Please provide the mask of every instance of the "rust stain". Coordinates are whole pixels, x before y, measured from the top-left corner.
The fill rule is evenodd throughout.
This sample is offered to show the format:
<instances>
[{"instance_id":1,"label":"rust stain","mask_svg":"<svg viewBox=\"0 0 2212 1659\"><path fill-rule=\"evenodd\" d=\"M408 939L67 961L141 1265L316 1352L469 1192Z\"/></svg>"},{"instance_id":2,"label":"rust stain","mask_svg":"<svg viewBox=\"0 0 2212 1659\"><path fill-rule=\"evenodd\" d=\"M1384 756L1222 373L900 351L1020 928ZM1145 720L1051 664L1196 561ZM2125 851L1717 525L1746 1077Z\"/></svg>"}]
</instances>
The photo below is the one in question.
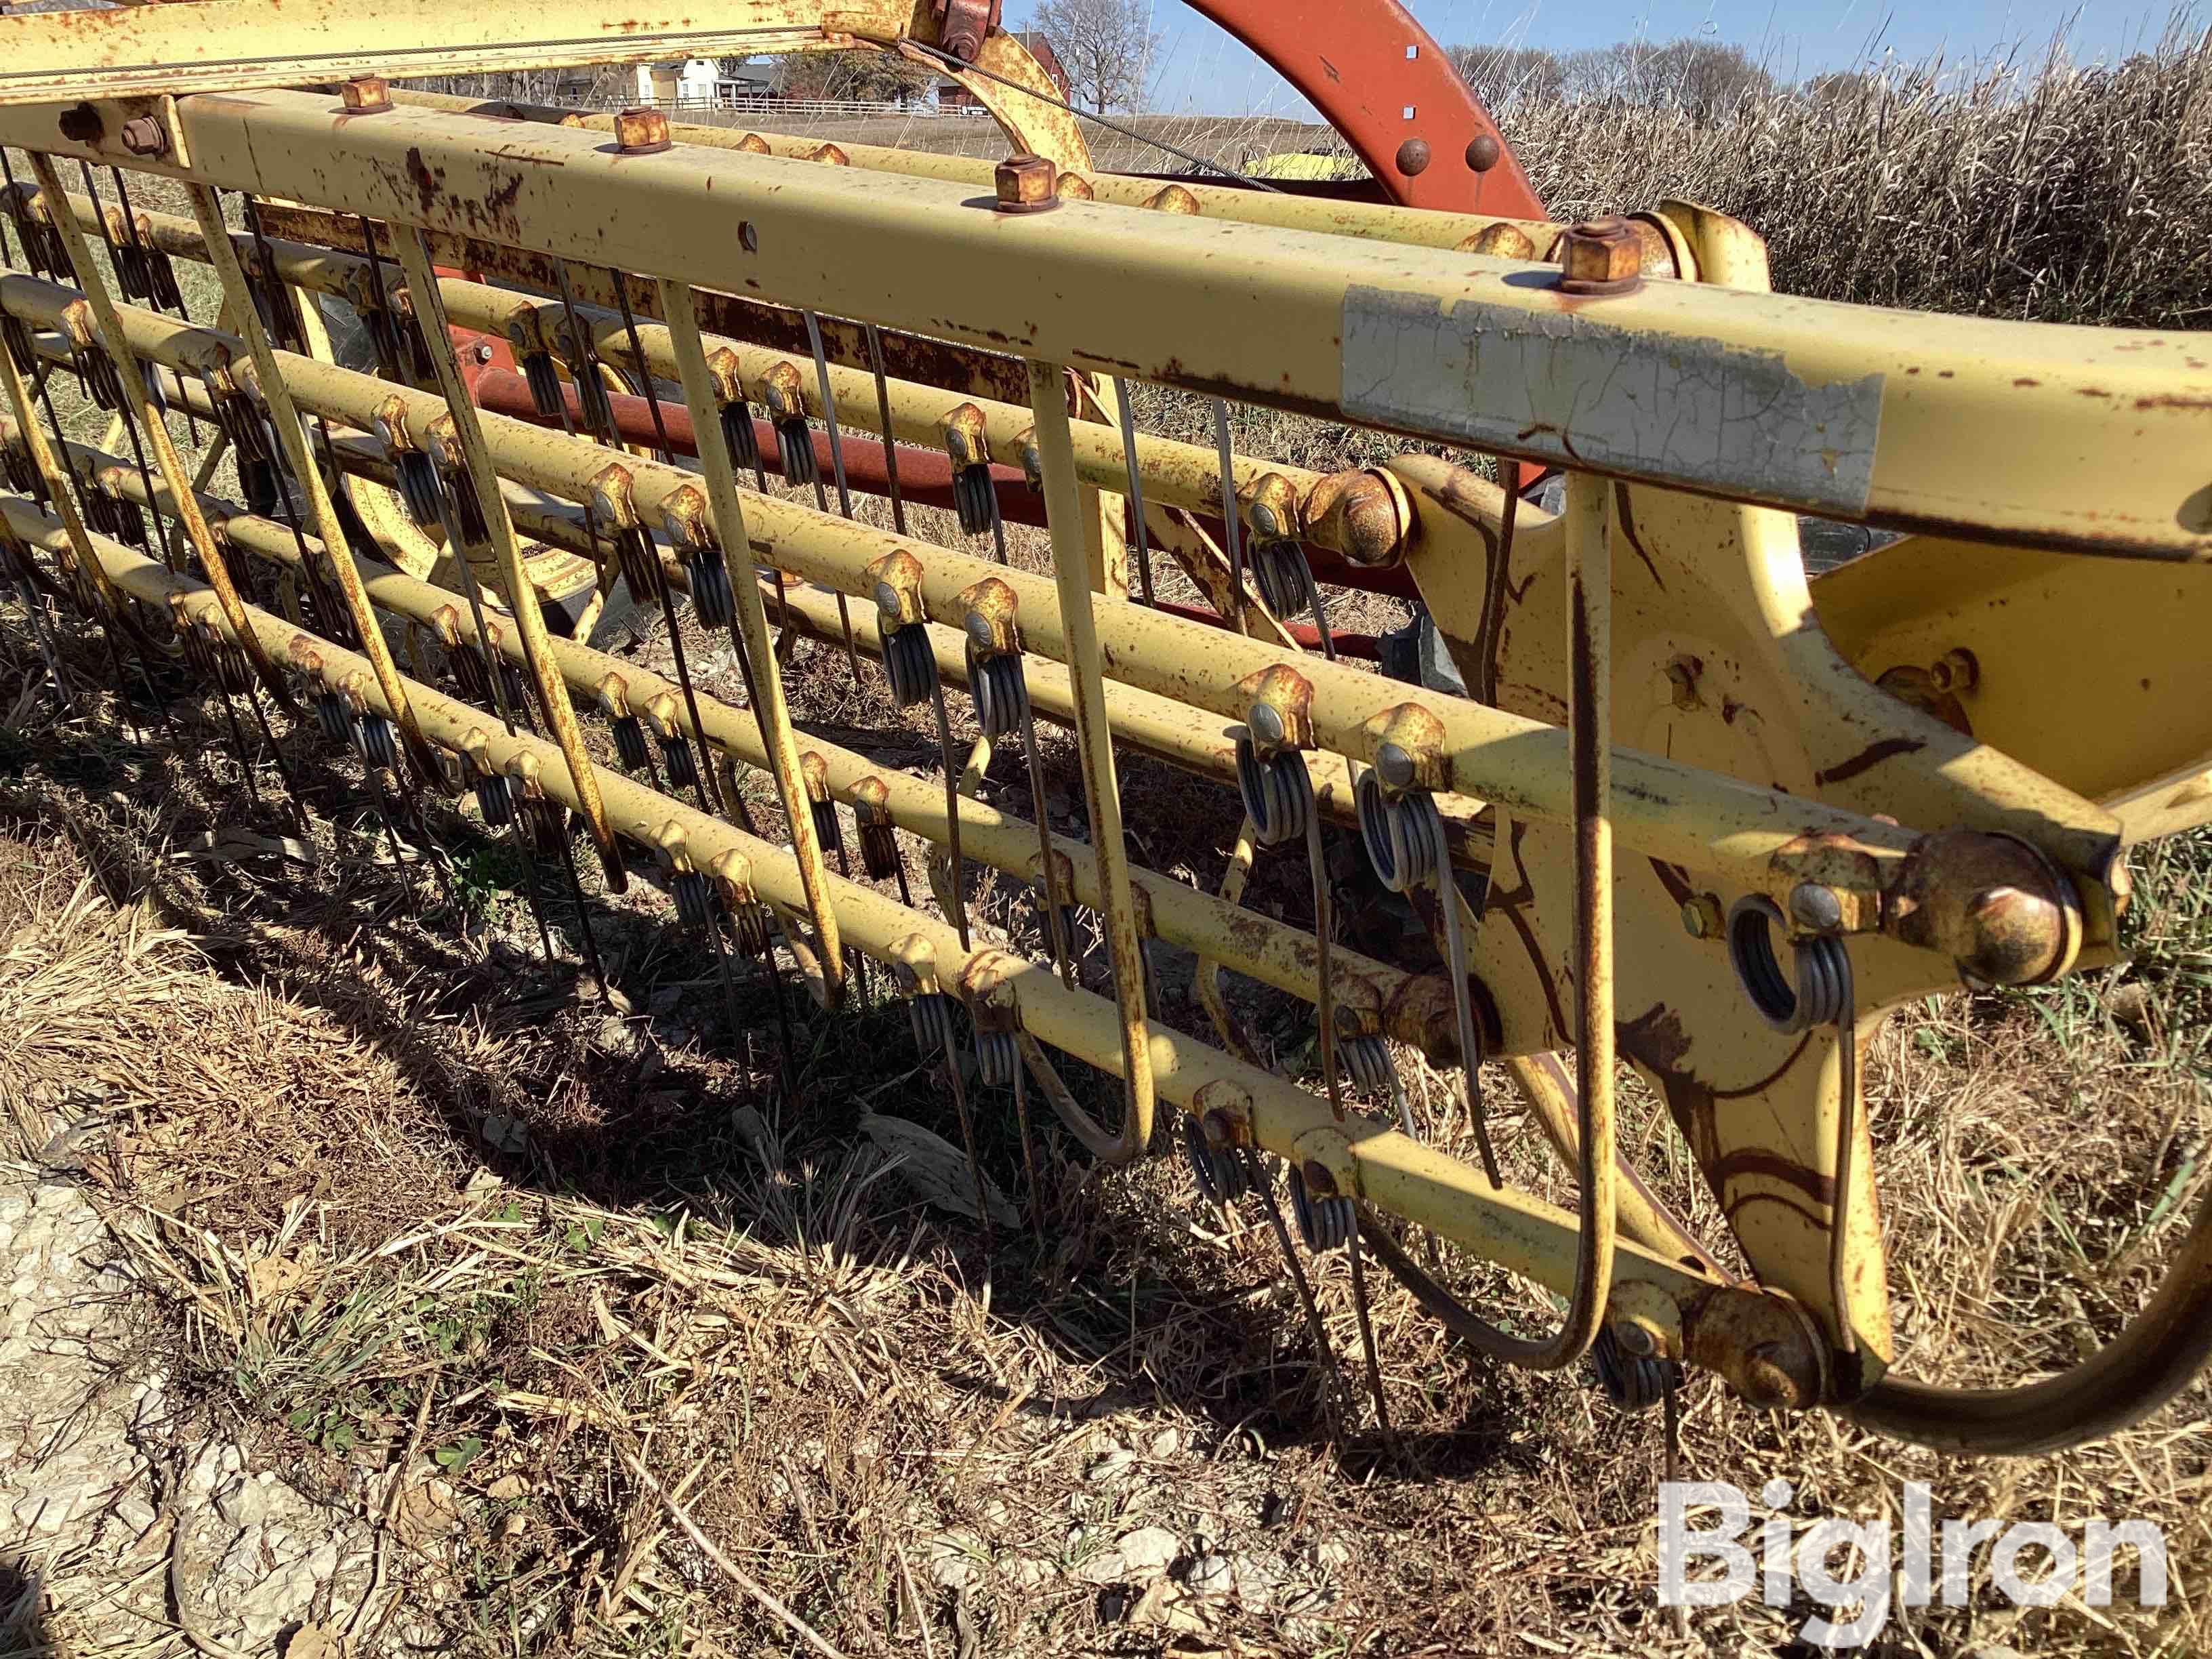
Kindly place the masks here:
<instances>
[{"instance_id":1,"label":"rust stain","mask_svg":"<svg viewBox=\"0 0 2212 1659\"><path fill-rule=\"evenodd\" d=\"M1765 1148L1743 1148L1727 1155L1710 1169L1709 1177L1717 1186L1743 1176L1763 1176L1796 1187L1818 1203L1832 1208L1835 1198L1834 1179Z\"/></svg>"},{"instance_id":2,"label":"rust stain","mask_svg":"<svg viewBox=\"0 0 2212 1659\"><path fill-rule=\"evenodd\" d=\"M1662 887L1677 905L1686 904L1694 896L1694 890L1687 877L1687 872L1678 866L1653 858L1648 860Z\"/></svg>"},{"instance_id":3,"label":"rust stain","mask_svg":"<svg viewBox=\"0 0 2212 1659\"><path fill-rule=\"evenodd\" d=\"M1847 781L1898 755L1917 752L1926 746L1922 739L1893 737L1877 742L1833 768L1817 772L1814 781L1822 786Z\"/></svg>"},{"instance_id":4,"label":"rust stain","mask_svg":"<svg viewBox=\"0 0 2212 1659\"><path fill-rule=\"evenodd\" d=\"M1631 546L1661 592L1666 592L1666 586L1648 551L1642 542L1636 529L1629 489L1626 485L1616 483L1614 489L1617 516L1622 530Z\"/></svg>"},{"instance_id":5,"label":"rust stain","mask_svg":"<svg viewBox=\"0 0 2212 1659\"><path fill-rule=\"evenodd\" d=\"M427 162L420 148L410 146L406 154L406 165L409 178L416 193L421 208L427 214L434 208L440 192L442 171L434 173Z\"/></svg>"}]
</instances>

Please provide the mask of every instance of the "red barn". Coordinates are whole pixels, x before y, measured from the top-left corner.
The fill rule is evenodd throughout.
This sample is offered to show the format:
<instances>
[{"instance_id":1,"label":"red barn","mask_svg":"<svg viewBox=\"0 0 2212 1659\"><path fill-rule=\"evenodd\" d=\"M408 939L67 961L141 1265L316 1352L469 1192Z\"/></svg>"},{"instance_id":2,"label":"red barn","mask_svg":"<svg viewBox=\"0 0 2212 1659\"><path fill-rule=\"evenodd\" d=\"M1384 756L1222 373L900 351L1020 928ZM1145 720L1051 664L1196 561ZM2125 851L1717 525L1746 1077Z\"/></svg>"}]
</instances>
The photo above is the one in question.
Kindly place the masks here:
<instances>
[{"instance_id":1,"label":"red barn","mask_svg":"<svg viewBox=\"0 0 2212 1659\"><path fill-rule=\"evenodd\" d=\"M1012 35L1047 73L1064 101L1071 97L1071 81L1048 36L1036 31L1016 31ZM983 113L983 105L968 88L955 83L940 86L938 99L940 112Z\"/></svg>"}]
</instances>

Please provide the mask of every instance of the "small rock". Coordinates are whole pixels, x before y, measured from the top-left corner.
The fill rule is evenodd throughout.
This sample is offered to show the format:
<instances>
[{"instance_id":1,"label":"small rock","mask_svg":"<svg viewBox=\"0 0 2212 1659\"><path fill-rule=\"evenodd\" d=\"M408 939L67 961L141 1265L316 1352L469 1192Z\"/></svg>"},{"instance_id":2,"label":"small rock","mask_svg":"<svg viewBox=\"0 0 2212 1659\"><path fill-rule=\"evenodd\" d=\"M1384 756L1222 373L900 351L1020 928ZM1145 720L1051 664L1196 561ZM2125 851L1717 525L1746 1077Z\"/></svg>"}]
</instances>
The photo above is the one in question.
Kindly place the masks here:
<instances>
[{"instance_id":1,"label":"small rock","mask_svg":"<svg viewBox=\"0 0 2212 1659\"><path fill-rule=\"evenodd\" d=\"M1132 1468L1136 1461L1133 1454L1126 1449L1115 1448L1093 1463L1086 1473L1086 1479L1095 1484L1110 1484L1119 1481Z\"/></svg>"},{"instance_id":2,"label":"small rock","mask_svg":"<svg viewBox=\"0 0 2212 1659\"><path fill-rule=\"evenodd\" d=\"M1179 1431L1172 1427L1162 1431L1154 1436L1150 1443L1150 1455L1156 1460L1167 1460L1176 1457L1182 1449L1182 1437Z\"/></svg>"},{"instance_id":3,"label":"small rock","mask_svg":"<svg viewBox=\"0 0 2212 1659\"><path fill-rule=\"evenodd\" d=\"M1030 1589L1039 1588L1055 1576L1056 1569L1051 1562L1039 1558L1018 1558L1004 1564L1001 1568L1002 1574L1018 1588Z\"/></svg>"},{"instance_id":4,"label":"small rock","mask_svg":"<svg viewBox=\"0 0 2212 1659\"><path fill-rule=\"evenodd\" d=\"M1236 1585L1239 1601L1248 1611L1263 1613L1270 1608L1281 1585L1283 1572L1279 1565L1258 1557L1247 1557L1238 1560L1236 1566Z\"/></svg>"},{"instance_id":5,"label":"small rock","mask_svg":"<svg viewBox=\"0 0 2212 1659\"><path fill-rule=\"evenodd\" d=\"M1133 1576L1163 1572L1181 1552L1181 1541L1176 1534L1166 1528L1156 1526L1142 1528L1126 1534L1117 1540L1113 1552L1121 1558L1129 1573Z\"/></svg>"},{"instance_id":6,"label":"small rock","mask_svg":"<svg viewBox=\"0 0 2212 1659\"><path fill-rule=\"evenodd\" d=\"M73 1492L35 1492L16 1501L11 1511L17 1524L27 1532L50 1534L58 1533L69 1522L78 1495Z\"/></svg>"},{"instance_id":7,"label":"small rock","mask_svg":"<svg viewBox=\"0 0 2212 1659\"><path fill-rule=\"evenodd\" d=\"M1128 1565L1117 1550L1109 1547L1097 1552L1076 1563L1073 1569L1074 1576L1084 1583L1097 1585L1116 1583L1129 1575Z\"/></svg>"},{"instance_id":8,"label":"small rock","mask_svg":"<svg viewBox=\"0 0 2212 1659\"><path fill-rule=\"evenodd\" d=\"M1312 1549L1312 1559L1316 1567L1324 1572L1338 1571L1351 1563L1355 1554L1353 1547L1346 1541L1336 1539L1327 1539L1316 1543Z\"/></svg>"},{"instance_id":9,"label":"small rock","mask_svg":"<svg viewBox=\"0 0 2212 1659\"><path fill-rule=\"evenodd\" d=\"M969 1589L975 1578L978 1559L988 1554L979 1537L963 1528L939 1533L926 1541L924 1547L927 1571L933 1581L945 1589L957 1591Z\"/></svg>"},{"instance_id":10,"label":"small rock","mask_svg":"<svg viewBox=\"0 0 2212 1659\"><path fill-rule=\"evenodd\" d=\"M528 1524L527 1517L520 1510L508 1515L501 1523L497 1535L502 1541L514 1540L520 1536L526 1531Z\"/></svg>"},{"instance_id":11,"label":"small rock","mask_svg":"<svg viewBox=\"0 0 2212 1659\"><path fill-rule=\"evenodd\" d=\"M519 1475L508 1474L494 1481L485 1489L486 1496L495 1500L508 1501L522 1498L527 1492L526 1484Z\"/></svg>"},{"instance_id":12,"label":"small rock","mask_svg":"<svg viewBox=\"0 0 2212 1659\"><path fill-rule=\"evenodd\" d=\"M397 1530L406 1542L416 1543L432 1541L449 1534L461 1525L461 1518L450 1486L441 1480L410 1487L401 1499L396 1517Z\"/></svg>"},{"instance_id":13,"label":"small rock","mask_svg":"<svg viewBox=\"0 0 2212 1659\"><path fill-rule=\"evenodd\" d=\"M520 1157L527 1151L529 1140L527 1127L520 1118L504 1114L495 1113L485 1115L480 1133L485 1143L495 1151L511 1157Z\"/></svg>"},{"instance_id":14,"label":"small rock","mask_svg":"<svg viewBox=\"0 0 2212 1659\"><path fill-rule=\"evenodd\" d=\"M119 1522L130 1528L134 1535L143 1536L158 1520L158 1513L144 1496L134 1491L125 1493L116 1504L113 1512Z\"/></svg>"},{"instance_id":15,"label":"small rock","mask_svg":"<svg viewBox=\"0 0 2212 1659\"><path fill-rule=\"evenodd\" d=\"M1184 1584L1193 1594L1205 1595L1226 1593L1235 1583L1235 1569L1231 1559L1219 1554L1205 1553L1193 1559L1183 1578Z\"/></svg>"}]
</instances>

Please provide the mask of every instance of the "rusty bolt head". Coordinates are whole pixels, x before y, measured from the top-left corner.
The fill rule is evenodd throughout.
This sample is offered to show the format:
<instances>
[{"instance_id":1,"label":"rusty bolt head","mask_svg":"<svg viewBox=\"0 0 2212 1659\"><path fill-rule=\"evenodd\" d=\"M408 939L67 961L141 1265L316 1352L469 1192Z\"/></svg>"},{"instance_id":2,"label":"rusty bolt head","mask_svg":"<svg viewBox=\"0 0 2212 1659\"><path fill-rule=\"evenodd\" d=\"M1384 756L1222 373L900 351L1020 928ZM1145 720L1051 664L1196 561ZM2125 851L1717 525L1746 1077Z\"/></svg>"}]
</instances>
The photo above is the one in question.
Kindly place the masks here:
<instances>
[{"instance_id":1,"label":"rusty bolt head","mask_svg":"<svg viewBox=\"0 0 2212 1659\"><path fill-rule=\"evenodd\" d=\"M849 156L835 143L825 143L817 148L808 159L823 165L842 167L850 166Z\"/></svg>"},{"instance_id":2,"label":"rusty bolt head","mask_svg":"<svg viewBox=\"0 0 2212 1659\"><path fill-rule=\"evenodd\" d=\"M1613 216L1582 223L1570 229L1560 238L1556 250L1564 271L1559 288L1566 294L1587 296L1611 295L1631 292L1641 284L1642 240L1626 219Z\"/></svg>"},{"instance_id":3,"label":"rusty bolt head","mask_svg":"<svg viewBox=\"0 0 2212 1659\"><path fill-rule=\"evenodd\" d=\"M1048 210L1058 205L1056 170L1050 161L1031 154L1018 154L998 164L995 173L997 210L1006 213L1033 213Z\"/></svg>"},{"instance_id":4,"label":"rusty bolt head","mask_svg":"<svg viewBox=\"0 0 2212 1659\"><path fill-rule=\"evenodd\" d=\"M388 84L383 77L367 75L350 78L341 88L342 105L349 114L361 115L386 112L392 107Z\"/></svg>"},{"instance_id":5,"label":"rusty bolt head","mask_svg":"<svg viewBox=\"0 0 2212 1659\"><path fill-rule=\"evenodd\" d=\"M630 107L619 111L615 117L614 130L618 148L623 155L649 155L661 152L672 148L669 124L665 112L647 107Z\"/></svg>"},{"instance_id":6,"label":"rusty bolt head","mask_svg":"<svg viewBox=\"0 0 2212 1659\"><path fill-rule=\"evenodd\" d=\"M738 141L735 147L739 152L760 155L772 155L771 147L759 133L747 132Z\"/></svg>"},{"instance_id":7,"label":"rusty bolt head","mask_svg":"<svg viewBox=\"0 0 2212 1659\"><path fill-rule=\"evenodd\" d=\"M1721 936L1723 921L1722 907L1717 895L1702 892L1682 903L1680 913L1685 931L1692 938L1700 939L1715 939Z\"/></svg>"},{"instance_id":8,"label":"rusty bolt head","mask_svg":"<svg viewBox=\"0 0 2212 1659\"><path fill-rule=\"evenodd\" d=\"M1928 670L1929 681L1937 691L1954 694L1973 690L1978 681L1978 663L1973 653L1966 649L1955 647L1945 652Z\"/></svg>"},{"instance_id":9,"label":"rusty bolt head","mask_svg":"<svg viewBox=\"0 0 2212 1659\"><path fill-rule=\"evenodd\" d=\"M1407 139L1398 148L1394 161L1398 172L1407 177L1415 176L1427 169L1431 159L1431 147L1425 140L1415 137Z\"/></svg>"},{"instance_id":10,"label":"rusty bolt head","mask_svg":"<svg viewBox=\"0 0 2212 1659\"><path fill-rule=\"evenodd\" d=\"M1401 745L1394 743L1384 743L1378 750L1375 761L1376 769L1385 784L1394 788L1404 788L1413 783L1418 775L1418 767L1414 757Z\"/></svg>"},{"instance_id":11,"label":"rusty bolt head","mask_svg":"<svg viewBox=\"0 0 2212 1659\"><path fill-rule=\"evenodd\" d=\"M1638 1321L1624 1319L1615 1322L1612 1327L1614 1340L1622 1352L1634 1358L1650 1357L1656 1351L1656 1344L1650 1331Z\"/></svg>"},{"instance_id":12,"label":"rusty bolt head","mask_svg":"<svg viewBox=\"0 0 2212 1659\"><path fill-rule=\"evenodd\" d=\"M1316 1159L1307 1159L1300 1166L1300 1175L1309 1193L1317 1197L1334 1197L1338 1193L1338 1183L1334 1174L1326 1164Z\"/></svg>"},{"instance_id":13,"label":"rusty bolt head","mask_svg":"<svg viewBox=\"0 0 2212 1659\"><path fill-rule=\"evenodd\" d=\"M1693 659L1678 657L1668 664L1665 672L1670 701L1676 709L1686 712L1698 708L1700 700L1698 690L1698 671Z\"/></svg>"},{"instance_id":14,"label":"rusty bolt head","mask_svg":"<svg viewBox=\"0 0 2212 1659\"><path fill-rule=\"evenodd\" d=\"M1146 205L1152 210L1187 216L1200 216L1201 210L1198 200L1189 190L1180 185L1170 184L1158 191Z\"/></svg>"},{"instance_id":15,"label":"rusty bolt head","mask_svg":"<svg viewBox=\"0 0 2212 1659\"><path fill-rule=\"evenodd\" d=\"M1790 908L1796 923L1816 933L1830 933L1841 927L1843 920L1841 900L1832 888L1815 883L1800 883L1790 893Z\"/></svg>"},{"instance_id":16,"label":"rusty bolt head","mask_svg":"<svg viewBox=\"0 0 2212 1659\"><path fill-rule=\"evenodd\" d=\"M119 131L118 137L126 152L137 156L153 158L166 155L169 149L168 137L157 118L148 116L137 118L125 123Z\"/></svg>"},{"instance_id":17,"label":"rusty bolt head","mask_svg":"<svg viewBox=\"0 0 2212 1659\"><path fill-rule=\"evenodd\" d=\"M1248 711L1248 724L1256 742L1263 748L1275 748L1282 744L1286 734L1286 727L1281 713L1268 702L1255 702Z\"/></svg>"},{"instance_id":18,"label":"rusty bolt head","mask_svg":"<svg viewBox=\"0 0 2212 1659\"><path fill-rule=\"evenodd\" d=\"M1062 171L1058 175L1056 186L1058 194L1062 199L1095 200L1095 191L1090 180L1079 173L1070 171Z\"/></svg>"},{"instance_id":19,"label":"rusty bolt head","mask_svg":"<svg viewBox=\"0 0 2212 1659\"><path fill-rule=\"evenodd\" d=\"M1753 1346L1740 1378L1733 1378L1741 1398L1754 1408L1778 1412L1802 1402L1799 1379L1792 1376L1787 1364L1791 1357L1781 1342L1762 1342Z\"/></svg>"},{"instance_id":20,"label":"rusty bolt head","mask_svg":"<svg viewBox=\"0 0 2212 1659\"><path fill-rule=\"evenodd\" d=\"M1485 173L1495 167L1503 157L1503 148L1497 137L1489 134L1481 134L1471 140L1466 148L1465 158L1469 167L1478 173Z\"/></svg>"}]
</instances>

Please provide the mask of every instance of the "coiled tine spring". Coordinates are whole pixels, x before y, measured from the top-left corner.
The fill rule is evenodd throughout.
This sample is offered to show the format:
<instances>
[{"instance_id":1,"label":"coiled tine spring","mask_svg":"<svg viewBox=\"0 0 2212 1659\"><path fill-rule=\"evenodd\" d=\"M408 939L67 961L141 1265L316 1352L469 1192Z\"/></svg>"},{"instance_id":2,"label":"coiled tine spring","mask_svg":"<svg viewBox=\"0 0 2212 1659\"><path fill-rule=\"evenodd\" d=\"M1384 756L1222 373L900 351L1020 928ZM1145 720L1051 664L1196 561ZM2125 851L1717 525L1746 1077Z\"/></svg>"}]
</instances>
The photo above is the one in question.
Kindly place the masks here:
<instances>
[{"instance_id":1,"label":"coiled tine spring","mask_svg":"<svg viewBox=\"0 0 2212 1659\"><path fill-rule=\"evenodd\" d=\"M1332 962L1333 909L1313 787L1304 749L1311 744L1311 685L1286 665L1276 665L1255 675L1245 688L1254 694L1243 733L1237 740L1237 768L1243 803L1259 844L1273 847L1302 837L1306 844L1315 913L1317 980L1316 1003L1326 1090L1335 1116L1345 1116L1337 1041Z\"/></svg>"},{"instance_id":2,"label":"coiled tine spring","mask_svg":"<svg viewBox=\"0 0 2212 1659\"><path fill-rule=\"evenodd\" d=\"M1362 772L1355 793L1362 839L1376 875L1389 890L1402 895L1424 884L1433 884L1442 914L1462 1060L1464 1097L1486 1177L1493 1186L1502 1186L1501 1173L1488 1130L1478 1076L1482 1053L1467 981L1466 953L1456 884L1453 878L1443 821L1431 791L1416 787L1390 790L1377 767Z\"/></svg>"}]
</instances>

